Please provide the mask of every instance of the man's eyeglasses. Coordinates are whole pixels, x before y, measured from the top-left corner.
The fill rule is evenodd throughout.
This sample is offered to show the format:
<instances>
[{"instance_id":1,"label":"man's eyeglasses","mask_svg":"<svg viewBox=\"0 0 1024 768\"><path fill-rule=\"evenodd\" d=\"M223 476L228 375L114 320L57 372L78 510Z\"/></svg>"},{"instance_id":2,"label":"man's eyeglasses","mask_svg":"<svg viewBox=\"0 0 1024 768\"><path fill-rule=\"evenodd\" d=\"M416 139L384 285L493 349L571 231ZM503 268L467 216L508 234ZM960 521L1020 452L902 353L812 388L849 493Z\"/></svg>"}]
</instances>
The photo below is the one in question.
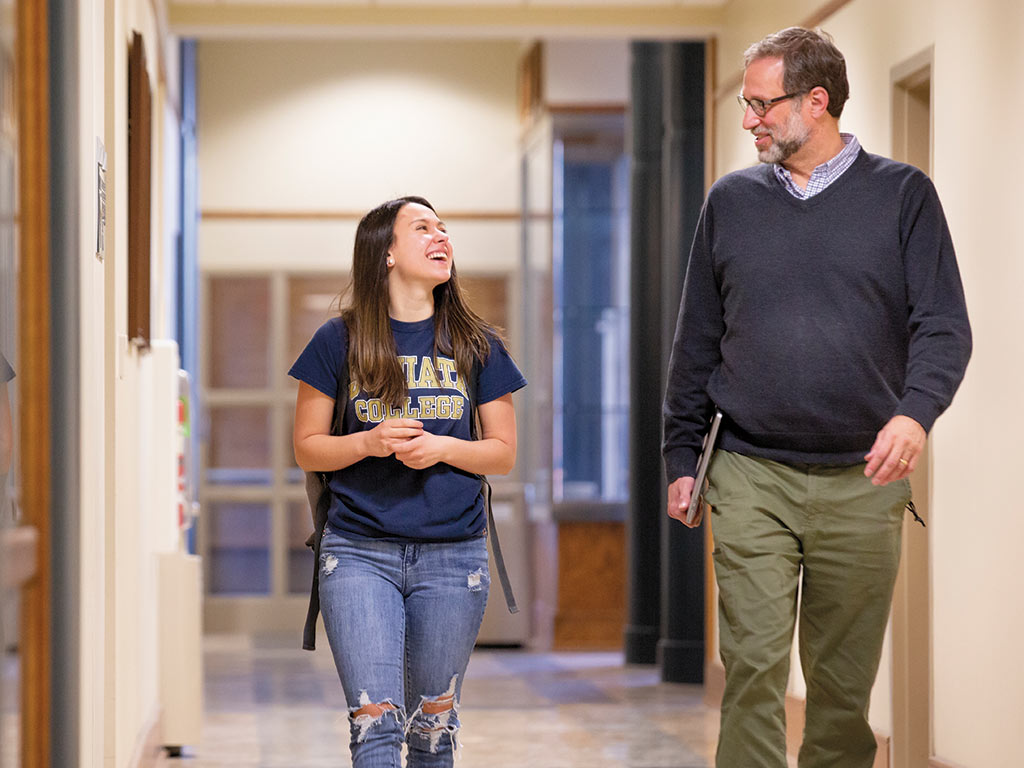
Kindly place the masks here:
<instances>
[{"instance_id":1,"label":"man's eyeglasses","mask_svg":"<svg viewBox=\"0 0 1024 768\"><path fill-rule=\"evenodd\" d=\"M754 99L747 99L741 94L737 96L737 100L740 106L745 112L748 107L753 110L754 114L759 117L764 117L769 109L776 104L788 99L801 95L803 91L788 94L768 100Z\"/></svg>"}]
</instances>

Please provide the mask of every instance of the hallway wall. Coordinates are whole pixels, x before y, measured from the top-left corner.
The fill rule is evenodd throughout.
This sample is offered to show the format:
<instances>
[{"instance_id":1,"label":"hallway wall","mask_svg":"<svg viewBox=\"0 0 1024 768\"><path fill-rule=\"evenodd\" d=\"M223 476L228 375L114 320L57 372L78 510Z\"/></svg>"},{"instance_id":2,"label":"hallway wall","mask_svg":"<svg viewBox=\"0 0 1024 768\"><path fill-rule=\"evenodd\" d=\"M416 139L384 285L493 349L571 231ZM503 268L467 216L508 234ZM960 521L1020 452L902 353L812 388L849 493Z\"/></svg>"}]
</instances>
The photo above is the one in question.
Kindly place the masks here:
<instances>
[{"instance_id":1,"label":"hallway wall","mask_svg":"<svg viewBox=\"0 0 1024 768\"><path fill-rule=\"evenodd\" d=\"M1014 639L1024 633L1024 612L1017 588L1024 574L1017 548L1024 535L1018 486L1019 435L1024 428L1024 406L1018 385L1024 374L1024 349L1013 330L1021 327L1019 296L1024 289L1024 248L1019 237L1021 161L1017 135L1024 120L1024 6L999 0L976 2L853 0L822 23L846 56L852 94L843 116L842 129L856 134L868 152L891 153L890 70L934 44L933 93L933 177L943 203L957 251L974 332L974 354L964 382L950 409L932 431L933 473L931 517L933 677L935 754L960 765L995 768L1021 764L1019 724L1024 707L1024 680ZM746 0L733 0L726 11L730 23L719 44L719 83L740 72L744 47L776 29L798 23L815 10L817 3L790 2L767 5ZM756 161L749 134L742 131L735 97L739 84L717 99L715 177ZM873 723L884 731L888 713L873 712Z\"/></svg>"},{"instance_id":2,"label":"hallway wall","mask_svg":"<svg viewBox=\"0 0 1024 768\"><path fill-rule=\"evenodd\" d=\"M974 358L956 402L934 429L934 500L928 534L932 537L936 753L961 765L994 768L1017 764L1023 683L1013 642L1024 630L1020 598L1012 589L1024 576L1015 548L1024 535L1014 483L1024 412L1016 384L1024 375L1024 350L1013 332L1020 327L1016 296L1024 287L1024 256L1014 224L1020 215L1016 179L998 165L1009 158L1020 176L1014 133L1024 122L1024 9L1006 0L978 0L968 6L948 0L853 0L824 22L848 57L853 93L842 127L856 132L869 151L890 152L890 69L928 47L935 46L935 176L958 250L976 337ZM514 42L309 41L280 43L252 40L200 43L200 206L209 213L199 228L203 269L241 271L273 266L316 271L344 268L350 257L354 217L385 198L410 192L424 194L445 211L475 214L451 222L464 271L518 270L520 225L506 214L519 210L519 130L514 77L521 48ZM154 84L154 337L170 334L170 237L171 163L176 122L176 49L148 0L81 0L80 7L80 157L82 201L95 200L96 138L103 139L107 154L107 252L102 262L94 256L94 212L85 206L81 218L82 337L80 738L82 766L137 765L158 720L155 543L147 508L142 449L153 440L140 396L145 363L126 341L126 50L133 27L147 37L150 81ZM770 4L731 0L717 49L719 84L739 72L743 47L769 31L800 21L821 6L811 0L784 0ZM755 160L734 101L735 88L715 100L715 176ZM323 218L247 218L237 213L328 213ZM890 717L878 706L873 722L884 729Z\"/></svg>"},{"instance_id":3,"label":"hallway wall","mask_svg":"<svg viewBox=\"0 0 1024 768\"><path fill-rule=\"evenodd\" d=\"M81 358L81 493L79 678L77 682L79 766L123 768L151 756L159 713L156 557L160 525L150 496L152 415L146 391L150 358L127 342L128 257L127 252L127 53L133 29L143 33L147 56L146 68L152 91L152 339L165 338L172 333L167 304L175 293L167 269L173 258L169 232L177 226L165 209L177 196L175 159L178 121L177 46L157 12L163 6L144 0L83 0L78 5L78 135L67 139L78 143L80 211L79 222ZM106 152L106 223L104 257L97 257L97 170L100 141Z\"/></svg>"},{"instance_id":4,"label":"hallway wall","mask_svg":"<svg viewBox=\"0 0 1024 768\"><path fill-rule=\"evenodd\" d=\"M290 42L248 41L201 41L198 52L198 134L200 181L200 264L203 269L255 269L269 267L322 270L348 269L357 218L379 202L405 194L425 195L448 221L460 270L511 271L518 263L519 221L507 217L517 212L519 191L516 69L521 47L513 42L343 40ZM455 213L473 213L473 218L455 218ZM233 217L230 212L244 212L248 217Z\"/></svg>"}]
</instances>

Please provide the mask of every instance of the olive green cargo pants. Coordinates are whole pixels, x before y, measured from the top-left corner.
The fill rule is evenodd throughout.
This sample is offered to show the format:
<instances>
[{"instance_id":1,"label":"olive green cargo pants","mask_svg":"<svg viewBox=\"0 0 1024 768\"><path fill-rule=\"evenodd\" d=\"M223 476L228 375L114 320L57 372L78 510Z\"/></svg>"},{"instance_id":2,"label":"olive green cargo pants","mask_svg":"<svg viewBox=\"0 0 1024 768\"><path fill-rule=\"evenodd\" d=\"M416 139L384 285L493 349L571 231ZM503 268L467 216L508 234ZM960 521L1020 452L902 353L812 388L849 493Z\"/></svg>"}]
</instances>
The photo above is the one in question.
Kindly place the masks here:
<instances>
[{"instance_id":1,"label":"olive green cargo pants","mask_svg":"<svg viewBox=\"0 0 1024 768\"><path fill-rule=\"evenodd\" d=\"M787 768L784 705L798 597L798 583L802 578L799 631L800 658L807 687L805 732L799 759L799 768L871 768L877 744L867 720L869 697L876 676L899 560L902 517L911 492L907 479L878 487L863 475L864 464L837 467L814 465L794 466L718 450L710 468L706 499L710 506L715 547L713 557L719 592L720 650L726 673L716 768Z\"/></svg>"}]
</instances>

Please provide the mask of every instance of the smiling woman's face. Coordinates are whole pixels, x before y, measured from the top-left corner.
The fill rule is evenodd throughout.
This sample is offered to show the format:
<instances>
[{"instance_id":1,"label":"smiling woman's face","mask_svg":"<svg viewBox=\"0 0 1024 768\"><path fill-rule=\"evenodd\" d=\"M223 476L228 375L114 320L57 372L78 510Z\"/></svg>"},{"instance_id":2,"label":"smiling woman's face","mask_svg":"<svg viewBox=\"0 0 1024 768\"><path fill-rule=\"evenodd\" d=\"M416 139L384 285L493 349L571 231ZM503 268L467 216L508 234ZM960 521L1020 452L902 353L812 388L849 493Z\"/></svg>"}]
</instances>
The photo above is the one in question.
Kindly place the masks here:
<instances>
[{"instance_id":1,"label":"smiling woman's face","mask_svg":"<svg viewBox=\"0 0 1024 768\"><path fill-rule=\"evenodd\" d=\"M395 220L393 241L388 254L394 262L389 268L389 279L407 284L422 284L432 288L447 281L451 277L452 259L452 247L444 224L430 208L417 203L407 203L399 212Z\"/></svg>"}]
</instances>

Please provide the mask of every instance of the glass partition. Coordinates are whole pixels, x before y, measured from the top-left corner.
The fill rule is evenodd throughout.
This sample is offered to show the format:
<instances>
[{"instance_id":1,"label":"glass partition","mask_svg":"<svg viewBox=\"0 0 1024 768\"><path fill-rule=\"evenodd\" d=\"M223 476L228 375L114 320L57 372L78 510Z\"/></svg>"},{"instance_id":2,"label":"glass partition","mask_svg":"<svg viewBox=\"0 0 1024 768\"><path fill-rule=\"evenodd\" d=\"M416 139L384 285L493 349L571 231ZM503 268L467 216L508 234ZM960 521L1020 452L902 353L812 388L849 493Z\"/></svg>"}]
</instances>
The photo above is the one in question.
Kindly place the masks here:
<instances>
[{"instance_id":1,"label":"glass partition","mask_svg":"<svg viewBox=\"0 0 1024 768\"><path fill-rule=\"evenodd\" d=\"M553 244L552 267L553 297L553 463L552 496L556 505L575 502L621 504L628 496L629 325L628 160L625 153L622 115L574 115L556 122L553 170Z\"/></svg>"}]
</instances>

